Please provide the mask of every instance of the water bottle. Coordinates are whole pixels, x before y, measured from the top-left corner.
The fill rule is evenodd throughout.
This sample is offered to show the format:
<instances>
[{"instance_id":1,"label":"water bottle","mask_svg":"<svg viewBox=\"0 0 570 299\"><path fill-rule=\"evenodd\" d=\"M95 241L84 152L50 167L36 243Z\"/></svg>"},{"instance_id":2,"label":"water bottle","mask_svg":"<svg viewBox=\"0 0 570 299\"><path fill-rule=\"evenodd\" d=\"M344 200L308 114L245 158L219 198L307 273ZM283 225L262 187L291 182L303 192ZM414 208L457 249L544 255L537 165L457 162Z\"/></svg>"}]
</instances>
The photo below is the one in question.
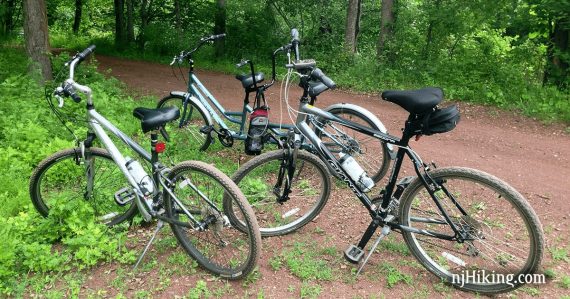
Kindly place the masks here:
<instances>
[{"instance_id":1,"label":"water bottle","mask_svg":"<svg viewBox=\"0 0 570 299\"><path fill-rule=\"evenodd\" d=\"M357 162L353 157L347 154L341 152L339 155L340 157L339 161L341 166L357 184L360 189L364 192L370 191L374 186L374 181L369 177L365 171Z\"/></svg>"},{"instance_id":2,"label":"water bottle","mask_svg":"<svg viewBox=\"0 0 570 299\"><path fill-rule=\"evenodd\" d=\"M154 184L151 178L145 171L139 162L129 157L126 157L126 161L127 161L125 165L130 173L133 177L139 186L144 195L149 195L153 193L154 189Z\"/></svg>"}]
</instances>

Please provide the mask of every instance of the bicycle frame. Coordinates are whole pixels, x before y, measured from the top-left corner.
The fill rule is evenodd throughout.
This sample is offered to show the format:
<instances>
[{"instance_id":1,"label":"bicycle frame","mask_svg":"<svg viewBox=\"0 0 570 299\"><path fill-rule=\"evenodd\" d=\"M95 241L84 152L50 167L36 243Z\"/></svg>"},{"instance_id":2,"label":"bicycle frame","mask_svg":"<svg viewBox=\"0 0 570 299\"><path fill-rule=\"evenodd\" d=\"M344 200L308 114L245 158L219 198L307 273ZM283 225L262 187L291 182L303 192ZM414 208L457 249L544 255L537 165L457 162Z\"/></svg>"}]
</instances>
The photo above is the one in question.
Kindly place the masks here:
<instances>
[{"instance_id":1,"label":"bicycle frame","mask_svg":"<svg viewBox=\"0 0 570 299\"><path fill-rule=\"evenodd\" d=\"M192 64L189 71L188 91L190 96L196 97L200 103L208 112L213 119L213 121L223 129L228 130L231 134L233 138L240 140L245 140L247 136L245 129L247 118L247 114L252 112L253 108L244 100L243 110L241 112L235 111L227 111L202 83L194 73ZM268 128L276 135L280 137L285 137L286 135L282 129L288 130L294 126L285 124L269 123ZM189 100L190 97L186 97L183 106L183 111L181 111L180 125L182 125L185 120L188 113L192 113L192 111L187 111ZM231 122L239 125L240 127L238 132L231 131L220 115L220 114L226 119ZM215 110L216 108L219 112L219 115Z\"/></svg>"},{"instance_id":2,"label":"bicycle frame","mask_svg":"<svg viewBox=\"0 0 570 299\"><path fill-rule=\"evenodd\" d=\"M327 162L330 166L349 187L367 209L373 220L361 240L358 246L363 249L378 226L384 223L392 228L449 240L463 241L464 237L443 208L436 195L434 188L429 187L431 183L435 183L428 174L429 167L423 163L421 159L408 145L409 141L413 136L406 128L401 139L397 137L378 131L363 126L338 117L309 104L307 100L302 99L299 108L299 114L297 118L295 131L296 139L305 138L314 145L315 151L323 161ZM355 182L341 166L337 158L330 152L308 124L307 120L320 128L315 122L315 116L323 120L331 121L350 128L367 135L398 147L394 166L384 193L381 206L376 208L366 193L362 192ZM412 160L416 174L420 179L444 217L446 222L435 219L424 219L414 218L413 221L431 222L450 225L455 235L448 235L426 230L422 230L407 226L388 220L388 208L392 200L402 162L406 155ZM465 214L458 202L447 191L444 186L441 186L446 194L450 197L458 209ZM424 169L423 174L420 168Z\"/></svg>"},{"instance_id":3,"label":"bicycle frame","mask_svg":"<svg viewBox=\"0 0 570 299\"><path fill-rule=\"evenodd\" d=\"M180 201L172 191L169 186L173 185L164 174L168 173L168 169L158 162L158 154L154 149L158 140L156 131L151 133L151 144L153 148L152 153L149 153L99 113L95 109L92 98L92 90L87 86L81 85L73 81L74 69L77 62L75 59L70 66L70 76L66 83L71 84L74 88L87 96L87 121L89 125L88 136L85 143L81 142L81 155L86 161L90 160L89 151L84 149L90 147L95 136L99 139L130 184L134 191L136 205L146 221L150 221L154 217L170 223L192 228L203 229L203 224L196 220ZM155 184L160 184L163 188L190 219L192 223L183 222L156 214L151 215L148 211L153 211L151 206L146 200L141 189L136 181L127 168L126 163L126 159L111 139L105 130L109 131L132 149L144 159L151 163L152 171L151 175ZM215 210L220 212L216 206L200 192L198 188L188 180L186 180L187 184ZM88 192L92 191L92 183L93 179L92 166L90 163L86 163L86 173L88 184ZM158 194L158 187L151 196L150 200L154 200Z\"/></svg>"}]
</instances>

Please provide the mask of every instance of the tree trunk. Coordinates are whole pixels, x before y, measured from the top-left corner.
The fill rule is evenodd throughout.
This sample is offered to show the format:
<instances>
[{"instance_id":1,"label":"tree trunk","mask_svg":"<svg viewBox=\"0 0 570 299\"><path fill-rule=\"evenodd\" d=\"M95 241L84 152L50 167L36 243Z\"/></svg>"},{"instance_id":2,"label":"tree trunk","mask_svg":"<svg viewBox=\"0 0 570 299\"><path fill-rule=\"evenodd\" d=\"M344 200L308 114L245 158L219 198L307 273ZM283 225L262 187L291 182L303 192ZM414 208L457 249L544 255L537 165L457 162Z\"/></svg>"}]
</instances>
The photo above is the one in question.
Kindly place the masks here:
<instances>
[{"instance_id":1,"label":"tree trunk","mask_svg":"<svg viewBox=\"0 0 570 299\"><path fill-rule=\"evenodd\" d=\"M4 7L4 11L0 16L0 25L1 27L0 36L8 35L13 29L14 25L15 1L15 0L7 0L1 2L5 2Z\"/></svg>"},{"instance_id":2,"label":"tree trunk","mask_svg":"<svg viewBox=\"0 0 570 299\"><path fill-rule=\"evenodd\" d=\"M126 34L127 42L131 43L135 41L134 30L134 12L133 1L135 0L126 0L127 12L127 30Z\"/></svg>"},{"instance_id":3,"label":"tree trunk","mask_svg":"<svg viewBox=\"0 0 570 299\"><path fill-rule=\"evenodd\" d=\"M428 29L427 28L426 44L424 50L423 57L424 55L424 60L428 61L430 54L430 50L433 38L433 30L435 25L437 24L438 20L434 19L432 16L428 16L429 20ZM433 11L438 11L440 6L440 0L436 0L435 3L435 7Z\"/></svg>"},{"instance_id":4,"label":"tree trunk","mask_svg":"<svg viewBox=\"0 0 570 299\"><path fill-rule=\"evenodd\" d=\"M543 83L552 83L560 88L568 88L569 80L568 76L569 74L570 62L565 56L567 57L570 51L570 30L566 27L564 25L570 22L570 18L566 17L555 21L553 28L550 34L550 41L547 50L547 58L548 64L544 74Z\"/></svg>"},{"instance_id":5,"label":"tree trunk","mask_svg":"<svg viewBox=\"0 0 570 299\"><path fill-rule=\"evenodd\" d=\"M79 32L82 14L82 10L83 2L82 0L75 0L75 11L73 27L73 33L76 34Z\"/></svg>"},{"instance_id":6,"label":"tree trunk","mask_svg":"<svg viewBox=\"0 0 570 299\"><path fill-rule=\"evenodd\" d=\"M357 40L359 29L360 12L361 4L361 0L349 0L347 11L347 17L345 31L345 43L347 50L353 53L357 52Z\"/></svg>"},{"instance_id":7,"label":"tree trunk","mask_svg":"<svg viewBox=\"0 0 570 299\"><path fill-rule=\"evenodd\" d=\"M142 0L142 2L140 10L141 21L139 37L138 35L137 40L140 49L144 49L144 45L146 41L145 34L145 30L150 21L151 17L151 12L153 1L154 0Z\"/></svg>"},{"instance_id":8,"label":"tree trunk","mask_svg":"<svg viewBox=\"0 0 570 299\"><path fill-rule=\"evenodd\" d=\"M226 9L225 0L216 0L216 9L214 29L214 34L221 34L225 33L226 29ZM223 56L224 51L225 39L223 38L215 41L215 54L217 58Z\"/></svg>"},{"instance_id":9,"label":"tree trunk","mask_svg":"<svg viewBox=\"0 0 570 299\"><path fill-rule=\"evenodd\" d=\"M382 0L381 7L381 21L380 32L377 47L377 56L380 57L384 54L385 50L386 42L391 39L393 32L393 26L395 18L394 11L394 0Z\"/></svg>"},{"instance_id":10,"label":"tree trunk","mask_svg":"<svg viewBox=\"0 0 570 299\"><path fill-rule=\"evenodd\" d=\"M52 70L50 61L48 56L49 50L46 4L44 0L24 0L24 30L26 49L28 55L36 65L32 65L32 73L38 64L41 69L42 83L52 79Z\"/></svg>"},{"instance_id":11,"label":"tree trunk","mask_svg":"<svg viewBox=\"0 0 570 299\"><path fill-rule=\"evenodd\" d=\"M124 14L124 0L114 0L115 25L115 46L119 47L120 48L124 46L126 37L125 31Z\"/></svg>"},{"instance_id":12,"label":"tree trunk","mask_svg":"<svg viewBox=\"0 0 570 299\"><path fill-rule=\"evenodd\" d=\"M180 1L182 0L174 0L174 5L175 25L177 33L177 36L179 40L182 38L182 28L181 9L181 5Z\"/></svg>"}]
</instances>

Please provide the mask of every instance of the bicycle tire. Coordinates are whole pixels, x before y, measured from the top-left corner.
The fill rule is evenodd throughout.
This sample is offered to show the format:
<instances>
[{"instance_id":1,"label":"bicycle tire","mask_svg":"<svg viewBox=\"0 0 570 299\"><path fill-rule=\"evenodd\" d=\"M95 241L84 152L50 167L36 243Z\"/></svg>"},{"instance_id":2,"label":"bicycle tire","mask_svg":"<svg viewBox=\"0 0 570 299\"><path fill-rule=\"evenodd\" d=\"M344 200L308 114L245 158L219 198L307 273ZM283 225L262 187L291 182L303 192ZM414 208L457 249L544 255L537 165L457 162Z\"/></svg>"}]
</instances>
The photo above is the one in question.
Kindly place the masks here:
<instances>
[{"instance_id":1,"label":"bicycle tire","mask_svg":"<svg viewBox=\"0 0 570 299\"><path fill-rule=\"evenodd\" d=\"M72 148L59 151L40 162L30 178L29 191L32 202L35 208L43 217L47 217L56 204L61 206L69 205L69 201L82 197L90 203L93 208L94 216L102 223L112 226L132 218L138 210L132 199L126 206L119 206L114 199L114 194L124 188L132 189L129 183L106 150L98 148L85 149L91 153L95 167L93 189L93 195L87 199L87 182L86 169L84 165L85 161L76 162L76 159L82 159L80 148ZM58 186L52 190L47 189L52 186ZM65 203L59 202L68 199ZM68 183L71 185L63 185Z\"/></svg>"},{"instance_id":2,"label":"bicycle tire","mask_svg":"<svg viewBox=\"0 0 570 299\"><path fill-rule=\"evenodd\" d=\"M255 214L243 194L232 180L213 166L199 161L185 161L173 167L169 175L169 179L173 184L173 192L190 213L199 221L214 217L211 223L202 231L195 229L190 229L174 224L170 225L175 236L186 252L192 257L204 268L222 277L233 280L243 278L253 271L259 259L261 244L261 238ZM227 211L229 204L234 214L239 212L239 217L246 228L243 231L223 224L224 218L206 203L189 185L189 179L206 196L215 204L220 211ZM167 216L184 222L187 217L178 207L177 203L166 191L164 197ZM236 249L236 255L229 257L228 251ZM217 254L219 249L221 257Z\"/></svg>"},{"instance_id":3,"label":"bicycle tire","mask_svg":"<svg viewBox=\"0 0 570 299\"><path fill-rule=\"evenodd\" d=\"M430 175L439 185L443 184L464 209L467 217L460 212L450 213L450 207L457 211L449 197L442 189L436 189L436 195L450 216L452 222L458 224L471 240L460 243L403 231L404 239L415 258L428 270L445 281L460 289L487 294L494 294L513 290L523 284L520 274L533 274L538 268L542 258L544 239L540 223L536 214L521 194L500 179L480 171L467 168L451 167L431 171ZM426 190L417 177L405 190L400 205L400 220L402 225L434 231L434 227L445 225L446 230L437 232L453 235L452 228L445 222L436 224L433 219L444 219ZM492 278L482 279L484 274L492 274ZM508 275L513 275L514 280L508 281Z\"/></svg>"},{"instance_id":4,"label":"bicycle tire","mask_svg":"<svg viewBox=\"0 0 570 299\"><path fill-rule=\"evenodd\" d=\"M328 132L338 136L334 137L352 150L348 152L367 173L372 180L376 183L380 181L386 174L390 167L391 159L387 144L373 137L364 134L345 126L336 125L336 128L342 128L344 132L340 133L331 128L327 130L326 128L330 126L330 122L324 122L322 127ZM360 112L347 107L337 107L327 111L336 116L365 126L377 130L381 129L369 118ZM326 135L320 130L315 127L315 133L332 153L339 153L341 149L337 143Z\"/></svg>"},{"instance_id":5,"label":"bicycle tire","mask_svg":"<svg viewBox=\"0 0 570 299\"><path fill-rule=\"evenodd\" d=\"M306 151L299 150L297 154L296 180L292 185L290 199L282 204L277 202L277 196L274 192L275 180L279 171L281 162L284 158L284 150L275 150L257 156L241 166L232 178L245 194L256 214L262 236L275 236L288 234L302 227L315 218L321 211L329 198L331 185L330 176L325 165L317 156Z\"/></svg>"},{"instance_id":6,"label":"bicycle tire","mask_svg":"<svg viewBox=\"0 0 570 299\"><path fill-rule=\"evenodd\" d=\"M179 95L173 95L171 94L161 99L156 108L160 108L172 106L179 108L181 115L179 119L173 121L166 125L166 129L170 134L171 144L175 149L184 150L197 146L198 146L199 150L204 151L209 147L212 142L212 136L209 134L204 134L200 132L201 128L210 124L206 115L207 111L204 111L197 106L191 101L188 102L187 110L185 115L183 115L184 109L183 105L184 101L184 97ZM191 120L187 120L189 116Z\"/></svg>"}]
</instances>

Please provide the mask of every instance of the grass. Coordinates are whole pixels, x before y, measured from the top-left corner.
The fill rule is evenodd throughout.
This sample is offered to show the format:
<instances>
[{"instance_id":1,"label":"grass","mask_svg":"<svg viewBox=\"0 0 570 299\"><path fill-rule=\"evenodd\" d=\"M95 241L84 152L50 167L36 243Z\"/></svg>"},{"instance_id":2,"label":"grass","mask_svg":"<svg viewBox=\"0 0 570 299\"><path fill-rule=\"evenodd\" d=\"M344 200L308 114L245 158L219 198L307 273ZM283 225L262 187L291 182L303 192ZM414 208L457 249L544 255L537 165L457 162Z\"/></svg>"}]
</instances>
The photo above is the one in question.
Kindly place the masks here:
<instances>
[{"instance_id":1,"label":"grass","mask_svg":"<svg viewBox=\"0 0 570 299\"><path fill-rule=\"evenodd\" d=\"M322 254L319 252L317 243L313 243L294 241L291 248L284 249L279 256L274 256L272 263L276 265L282 265L294 275L304 281L330 281L334 280L332 267L322 258Z\"/></svg>"},{"instance_id":2,"label":"grass","mask_svg":"<svg viewBox=\"0 0 570 299\"><path fill-rule=\"evenodd\" d=\"M570 276L568 275L563 275L558 283L559 287L563 288L564 289L570 289Z\"/></svg>"},{"instance_id":3,"label":"grass","mask_svg":"<svg viewBox=\"0 0 570 299\"><path fill-rule=\"evenodd\" d=\"M382 273L386 278L387 288L393 288L396 284L401 283L405 283L409 285L412 283L412 276L404 273L400 271L397 267L392 264L388 262L383 262L379 264L380 273Z\"/></svg>"},{"instance_id":4,"label":"grass","mask_svg":"<svg viewBox=\"0 0 570 299\"><path fill-rule=\"evenodd\" d=\"M306 282L301 285L300 290L300 298L316 298L320 295L322 291L322 287L318 285L312 284Z\"/></svg>"},{"instance_id":5,"label":"grass","mask_svg":"<svg viewBox=\"0 0 570 299\"><path fill-rule=\"evenodd\" d=\"M570 262L570 259L568 255L568 251L567 248L563 247L553 247L549 249L553 260L558 261Z\"/></svg>"},{"instance_id":6,"label":"grass","mask_svg":"<svg viewBox=\"0 0 570 299\"><path fill-rule=\"evenodd\" d=\"M540 290L537 288L532 287L528 286L524 286L519 289L519 291L524 293L530 296L535 297L539 296L540 294Z\"/></svg>"},{"instance_id":7,"label":"grass","mask_svg":"<svg viewBox=\"0 0 570 299\"><path fill-rule=\"evenodd\" d=\"M407 246L404 242L400 241L395 241L390 237L388 237L380 242L380 247L386 250L406 256L410 256L410 252Z\"/></svg>"}]
</instances>

